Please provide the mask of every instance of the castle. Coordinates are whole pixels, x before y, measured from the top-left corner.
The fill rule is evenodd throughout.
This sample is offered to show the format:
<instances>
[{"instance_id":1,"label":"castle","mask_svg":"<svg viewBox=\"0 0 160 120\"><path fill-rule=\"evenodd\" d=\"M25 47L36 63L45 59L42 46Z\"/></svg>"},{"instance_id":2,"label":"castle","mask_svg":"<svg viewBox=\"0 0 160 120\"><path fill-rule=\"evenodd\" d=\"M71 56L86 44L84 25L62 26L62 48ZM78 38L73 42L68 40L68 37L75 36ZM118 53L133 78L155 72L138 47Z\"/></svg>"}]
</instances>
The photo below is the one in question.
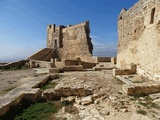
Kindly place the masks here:
<instances>
[{"instance_id":1,"label":"castle","mask_svg":"<svg viewBox=\"0 0 160 120\"><path fill-rule=\"evenodd\" d=\"M73 60L80 59L83 61L88 62L92 62L92 56L93 44L92 46L90 35L89 37L90 32L89 25L89 21L87 21L73 26L69 25L67 27L65 26L57 26L57 28L55 24L47 26L47 48L52 48L58 51L59 56L61 60Z\"/></svg>"},{"instance_id":2,"label":"castle","mask_svg":"<svg viewBox=\"0 0 160 120\"><path fill-rule=\"evenodd\" d=\"M160 13L160 1L158 0L139 0L137 3L128 10L124 9L120 12L118 19L118 43L117 66L118 69L130 69L131 65L136 65L136 72L141 75L149 78L155 80L160 80Z\"/></svg>"},{"instance_id":3,"label":"castle","mask_svg":"<svg viewBox=\"0 0 160 120\"><path fill-rule=\"evenodd\" d=\"M30 67L37 67L58 68L63 68L69 70L81 70L84 68L91 68L94 66L95 66L94 58L92 56L93 45L92 45L90 36L89 21L85 21L85 22L71 26L72 25L65 26L59 25L61 26L56 26L55 24L47 26L47 33L46 48L43 49L34 54L27 59L30 60Z\"/></svg>"}]
</instances>

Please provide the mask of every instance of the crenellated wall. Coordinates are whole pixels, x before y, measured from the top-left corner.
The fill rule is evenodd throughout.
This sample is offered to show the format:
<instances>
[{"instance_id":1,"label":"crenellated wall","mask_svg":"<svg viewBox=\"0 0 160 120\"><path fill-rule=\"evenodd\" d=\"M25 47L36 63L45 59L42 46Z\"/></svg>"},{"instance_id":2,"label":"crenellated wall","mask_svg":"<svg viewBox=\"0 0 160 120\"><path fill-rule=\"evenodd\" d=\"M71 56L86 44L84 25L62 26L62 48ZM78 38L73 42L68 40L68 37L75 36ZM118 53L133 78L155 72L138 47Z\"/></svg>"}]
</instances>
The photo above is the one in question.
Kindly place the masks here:
<instances>
[{"instance_id":1,"label":"crenellated wall","mask_svg":"<svg viewBox=\"0 0 160 120\"><path fill-rule=\"evenodd\" d=\"M79 59L86 62L93 62L92 56L93 44L92 46L90 35L89 37L90 32L89 25L89 21L84 22L73 26L64 27L66 26L57 26L57 28L55 24L47 26L47 48L53 48L58 50L59 52L59 56L61 60L74 60Z\"/></svg>"},{"instance_id":2,"label":"crenellated wall","mask_svg":"<svg viewBox=\"0 0 160 120\"><path fill-rule=\"evenodd\" d=\"M120 14L119 13L118 22L118 45L117 64L117 68L122 69L129 69L132 64L136 64L137 66L137 73L155 80L160 80L160 1L158 0L139 0L135 5L128 10L124 9L123 8Z\"/></svg>"}]
</instances>

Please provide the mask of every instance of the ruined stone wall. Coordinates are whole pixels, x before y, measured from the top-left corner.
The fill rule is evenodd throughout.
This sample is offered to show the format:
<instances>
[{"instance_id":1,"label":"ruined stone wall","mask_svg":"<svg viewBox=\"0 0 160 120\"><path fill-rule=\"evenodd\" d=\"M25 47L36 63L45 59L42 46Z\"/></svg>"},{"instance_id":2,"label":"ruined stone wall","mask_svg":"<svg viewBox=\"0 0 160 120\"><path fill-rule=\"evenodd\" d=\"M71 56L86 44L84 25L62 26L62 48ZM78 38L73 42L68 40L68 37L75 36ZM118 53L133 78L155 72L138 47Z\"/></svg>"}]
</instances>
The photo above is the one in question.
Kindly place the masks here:
<instances>
[{"instance_id":1,"label":"ruined stone wall","mask_svg":"<svg viewBox=\"0 0 160 120\"><path fill-rule=\"evenodd\" d=\"M156 80L156 79L160 79L160 1L158 0L139 0L135 5L128 10L123 9L120 14L118 20L118 35L119 39L118 44L117 65L118 68L123 69L129 69L132 63L137 65L137 72L142 75L150 78Z\"/></svg>"},{"instance_id":2,"label":"ruined stone wall","mask_svg":"<svg viewBox=\"0 0 160 120\"><path fill-rule=\"evenodd\" d=\"M29 61L27 60L19 60L21 61L12 62L4 64L2 64L0 65L0 69L6 69L19 68L26 66L24 65Z\"/></svg>"},{"instance_id":3,"label":"ruined stone wall","mask_svg":"<svg viewBox=\"0 0 160 120\"><path fill-rule=\"evenodd\" d=\"M63 30L64 26L57 26L57 28L55 24L52 25L49 25L47 28L47 48L52 48L56 49L57 48L61 48L63 46L62 43L62 28Z\"/></svg>"},{"instance_id":4,"label":"ruined stone wall","mask_svg":"<svg viewBox=\"0 0 160 120\"><path fill-rule=\"evenodd\" d=\"M61 54L60 52L61 59L77 60L75 59L79 58L83 61L92 61L92 48L93 48L90 37L89 36L89 31L90 33L89 26L89 22L85 22L83 23L65 28L62 30L63 34L63 48L61 50Z\"/></svg>"},{"instance_id":5,"label":"ruined stone wall","mask_svg":"<svg viewBox=\"0 0 160 120\"><path fill-rule=\"evenodd\" d=\"M64 27L64 26L55 27L57 26L53 25L48 26L47 31L47 47L52 48L54 48L58 50L59 51L59 55L61 60L74 60L79 59L86 62L93 62L92 55L93 46L91 42L91 38L89 36L90 32L89 25L89 21L84 22L73 26Z\"/></svg>"},{"instance_id":6,"label":"ruined stone wall","mask_svg":"<svg viewBox=\"0 0 160 120\"><path fill-rule=\"evenodd\" d=\"M47 48L53 48L53 34L55 31L55 24L51 25L50 24L47 28L47 41L46 42Z\"/></svg>"}]
</instances>

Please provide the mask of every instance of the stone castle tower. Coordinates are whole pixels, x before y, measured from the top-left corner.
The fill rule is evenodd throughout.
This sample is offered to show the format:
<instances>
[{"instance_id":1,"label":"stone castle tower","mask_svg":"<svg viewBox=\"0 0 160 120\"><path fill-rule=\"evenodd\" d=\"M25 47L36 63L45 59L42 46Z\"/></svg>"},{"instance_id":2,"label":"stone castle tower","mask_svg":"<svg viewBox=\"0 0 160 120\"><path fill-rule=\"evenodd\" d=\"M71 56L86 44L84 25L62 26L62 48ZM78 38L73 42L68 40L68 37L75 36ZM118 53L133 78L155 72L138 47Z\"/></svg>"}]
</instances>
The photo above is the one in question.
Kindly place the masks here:
<instances>
[{"instance_id":1,"label":"stone castle tower","mask_svg":"<svg viewBox=\"0 0 160 120\"><path fill-rule=\"evenodd\" d=\"M46 45L47 43L47 48L62 48L62 29L66 27L62 26L57 26L57 28L55 24L52 25L49 25L47 28L47 41Z\"/></svg>"},{"instance_id":2,"label":"stone castle tower","mask_svg":"<svg viewBox=\"0 0 160 120\"><path fill-rule=\"evenodd\" d=\"M160 79L160 0L139 0L136 4L129 9L130 10L123 9L119 15L118 20L118 48L117 63L117 67L120 69L126 69L130 68L131 64L136 64L137 66L137 73L155 80Z\"/></svg>"},{"instance_id":3,"label":"stone castle tower","mask_svg":"<svg viewBox=\"0 0 160 120\"><path fill-rule=\"evenodd\" d=\"M89 37L90 32L89 25L89 21L88 21L72 26L70 25L66 27L67 26L56 26L55 24L51 25L48 25L47 30L47 40L46 45L47 43L47 48L52 48L56 50L57 50L58 53L61 60L74 60L78 58L80 58L82 61L91 62L93 61L92 56L93 44L92 46L90 35Z\"/></svg>"}]
</instances>

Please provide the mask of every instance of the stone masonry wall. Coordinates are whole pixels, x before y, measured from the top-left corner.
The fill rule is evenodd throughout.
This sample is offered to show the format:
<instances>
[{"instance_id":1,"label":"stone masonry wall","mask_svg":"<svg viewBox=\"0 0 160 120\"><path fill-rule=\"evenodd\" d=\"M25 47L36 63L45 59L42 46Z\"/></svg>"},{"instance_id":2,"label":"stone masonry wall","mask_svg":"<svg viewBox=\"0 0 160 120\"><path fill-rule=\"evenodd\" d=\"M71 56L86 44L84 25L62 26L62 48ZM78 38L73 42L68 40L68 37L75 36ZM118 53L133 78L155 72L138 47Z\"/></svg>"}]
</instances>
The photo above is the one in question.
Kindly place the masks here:
<instances>
[{"instance_id":1,"label":"stone masonry wall","mask_svg":"<svg viewBox=\"0 0 160 120\"><path fill-rule=\"evenodd\" d=\"M89 28L89 22L85 22L83 23L65 28L62 30L63 34L63 49L62 47L61 52L60 54L62 55L60 55L62 59L68 59L70 60L79 58L83 61L88 62L88 61L92 61L92 47L93 49L92 45L91 40L89 36L90 31Z\"/></svg>"},{"instance_id":2,"label":"stone masonry wall","mask_svg":"<svg viewBox=\"0 0 160 120\"><path fill-rule=\"evenodd\" d=\"M131 65L132 64L136 64L137 66L137 70L138 74L149 77L150 79L159 80L160 80L160 1L158 0L139 0L135 5L128 10L124 9L121 12L118 19L118 35L119 39L118 44L117 65L116 66L120 69L128 69Z\"/></svg>"},{"instance_id":3,"label":"stone masonry wall","mask_svg":"<svg viewBox=\"0 0 160 120\"><path fill-rule=\"evenodd\" d=\"M47 29L47 47L49 48L53 48L58 50L59 52L59 56L61 60L74 60L79 59L86 62L93 62L92 55L93 46L91 42L91 38L89 36L90 32L89 25L89 21L84 22L73 26L64 27L66 26L60 26L56 27L55 25L49 25Z\"/></svg>"}]
</instances>

